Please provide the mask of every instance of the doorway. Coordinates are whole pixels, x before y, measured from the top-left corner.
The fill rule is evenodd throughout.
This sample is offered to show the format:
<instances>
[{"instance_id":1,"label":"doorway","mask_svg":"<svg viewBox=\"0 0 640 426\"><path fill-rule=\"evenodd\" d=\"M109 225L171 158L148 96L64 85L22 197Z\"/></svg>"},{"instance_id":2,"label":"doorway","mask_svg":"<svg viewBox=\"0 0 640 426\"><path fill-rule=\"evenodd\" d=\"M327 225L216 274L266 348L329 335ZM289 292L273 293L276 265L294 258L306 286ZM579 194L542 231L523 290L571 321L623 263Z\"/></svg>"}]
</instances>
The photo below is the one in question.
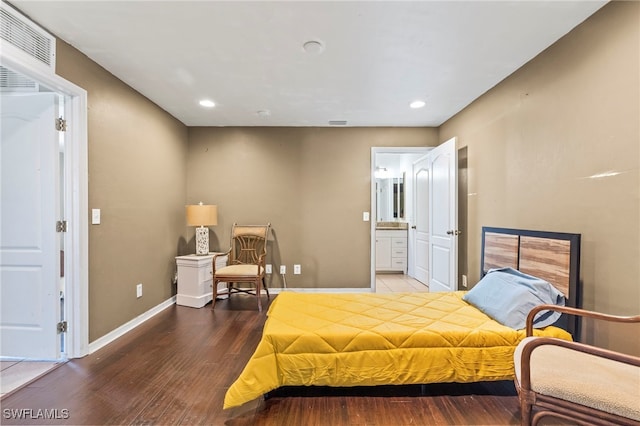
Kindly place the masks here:
<instances>
[{"instance_id":1,"label":"doorway","mask_svg":"<svg viewBox=\"0 0 640 426\"><path fill-rule=\"evenodd\" d=\"M88 353L88 255L86 91L59 77L50 70L37 66L9 49L0 52L0 70L3 74L1 93L3 110L2 123L2 209L0 243L2 247L2 260L0 265L2 298L2 360L31 359L56 361L83 356ZM61 137L55 128L58 118L66 120L67 128ZM39 112L30 114L30 104L42 104ZM28 332L35 330L42 334L36 338ZM12 104L10 113L3 107ZM11 340L12 347L4 346Z\"/></svg>"},{"instance_id":2,"label":"doorway","mask_svg":"<svg viewBox=\"0 0 640 426\"><path fill-rule=\"evenodd\" d=\"M412 167L414 162L428 153L433 148L427 147L373 147L371 158L371 288L375 293L377 286L376 277L396 282L405 281L402 285L408 289L421 285L414 278L414 266L411 254L415 249L415 243L411 226L415 223L414 210L414 188L412 176ZM382 222L387 225L399 225L405 229L407 237L406 256L406 268L395 270L393 274L402 276L393 277L387 273L383 274L376 270L377 255L376 250L376 230Z\"/></svg>"},{"instance_id":3,"label":"doorway","mask_svg":"<svg viewBox=\"0 0 640 426\"><path fill-rule=\"evenodd\" d=\"M386 249L390 243L386 240L387 234L392 233L391 242L402 237L407 239L405 258L407 268L401 271L409 277L426 285L430 291L454 291L458 289L459 273L466 274L466 268L459 268L458 237L462 232L458 222L458 183L461 163L456 148L458 140L454 137L434 148L372 148L371 179L371 289L376 292L378 265L384 265ZM384 186L375 174L381 170L385 171L385 177L391 179L393 185L403 184L403 197L396 197L398 191L389 191L393 196L389 203L380 203L377 197L386 195L379 189ZM390 221L378 222L382 218L390 217ZM395 204L399 199L401 204L397 209ZM404 232L394 231L400 227ZM466 159L466 149L462 156ZM464 172L467 164L462 164ZM404 160L409 163L403 166ZM381 214L380 205L384 208Z\"/></svg>"}]
</instances>

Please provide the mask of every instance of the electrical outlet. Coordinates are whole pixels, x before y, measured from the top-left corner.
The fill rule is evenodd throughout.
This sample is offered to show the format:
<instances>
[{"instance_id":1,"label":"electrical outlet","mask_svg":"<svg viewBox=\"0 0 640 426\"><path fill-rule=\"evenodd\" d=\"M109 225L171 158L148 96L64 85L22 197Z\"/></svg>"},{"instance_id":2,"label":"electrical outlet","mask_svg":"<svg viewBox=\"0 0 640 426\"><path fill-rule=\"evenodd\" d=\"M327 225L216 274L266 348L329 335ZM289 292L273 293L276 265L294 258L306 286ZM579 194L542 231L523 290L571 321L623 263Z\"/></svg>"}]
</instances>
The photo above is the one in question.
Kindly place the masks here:
<instances>
[{"instance_id":1,"label":"electrical outlet","mask_svg":"<svg viewBox=\"0 0 640 426\"><path fill-rule=\"evenodd\" d=\"M280 268L280 274L285 275L286 273L286 265L281 265Z\"/></svg>"},{"instance_id":2,"label":"electrical outlet","mask_svg":"<svg viewBox=\"0 0 640 426\"><path fill-rule=\"evenodd\" d=\"M136 287L136 297L138 298L142 297L142 291L143 291L142 287L142 283L138 283Z\"/></svg>"},{"instance_id":3,"label":"electrical outlet","mask_svg":"<svg viewBox=\"0 0 640 426\"><path fill-rule=\"evenodd\" d=\"M299 264L294 264L294 274L299 275L297 274L301 274L301 265Z\"/></svg>"},{"instance_id":4,"label":"electrical outlet","mask_svg":"<svg viewBox=\"0 0 640 426\"><path fill-rule=\"evenodd\" d=\"M467 288L468 286L467 277L466 275L462 275L462 286L463 288Z\"/></svg>"},{"instance_id":5,"label":"electrical outlet","mask_svg":"<svg viewBox=\"0 0 640 426\"><path fill-rule=\"evenodd\" d=\"M272 265L270 264L266 264L266 266L265 270L267 274L272 274Z\"/></svg>"}]
</instances>

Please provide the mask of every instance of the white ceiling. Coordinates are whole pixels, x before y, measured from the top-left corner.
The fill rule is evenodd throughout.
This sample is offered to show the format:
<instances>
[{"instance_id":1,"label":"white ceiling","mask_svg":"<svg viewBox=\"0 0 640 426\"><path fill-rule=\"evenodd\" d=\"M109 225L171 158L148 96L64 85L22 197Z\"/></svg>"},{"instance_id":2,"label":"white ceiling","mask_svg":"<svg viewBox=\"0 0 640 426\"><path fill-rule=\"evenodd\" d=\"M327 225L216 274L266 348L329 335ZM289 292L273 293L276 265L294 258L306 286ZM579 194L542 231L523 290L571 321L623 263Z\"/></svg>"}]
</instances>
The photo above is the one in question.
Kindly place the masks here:
<instances>
[{"instance_id":1,"label":"white ceiling","mask_svg":"<svg viewBox=\"0 0 640 426\"><path fill-rule=\"evenodd\" d=\"M601 7L606 1L351 1L257 1L51 1L11 0L12 4L39 24L75 47L188 126L327 126L330 120L347 120L347 126L438 126L549 46ZM302 45L309 40L320 41L324 49L319 53L306 53ZM197 104L204 97L216 102L216 108L205 109ZM424 99L426 106L420 109L409 109L409 102Z\"/></svg>"}]
</instances>

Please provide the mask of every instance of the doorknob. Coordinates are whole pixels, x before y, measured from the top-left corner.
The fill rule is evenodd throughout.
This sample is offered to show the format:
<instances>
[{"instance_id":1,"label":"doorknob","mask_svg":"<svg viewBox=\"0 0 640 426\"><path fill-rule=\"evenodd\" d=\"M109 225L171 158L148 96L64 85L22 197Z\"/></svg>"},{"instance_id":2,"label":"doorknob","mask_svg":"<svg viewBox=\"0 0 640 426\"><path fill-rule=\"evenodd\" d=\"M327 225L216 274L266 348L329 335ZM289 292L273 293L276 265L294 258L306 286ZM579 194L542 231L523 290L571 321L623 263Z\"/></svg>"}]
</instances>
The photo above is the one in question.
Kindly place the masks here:
<instances>
[{"instance_id":1,"label":"doorknob","mask_svg":"<svg viewBox=\"0 0 640 426\"><path fill-rule=\"evenodd\" d=\"M448 235L450 235L454 234L454 231L453 230L450 230L446 231L447 236Z\"/></svg>"},{"instance_id":2,"label":"doorknob","mask_svg":"<svg viewBox=\"0 0 640 426\"><path fill-rule=\"evenodd\" d=\"M456 235L456 236L461 234L463 232L459 230L449 230L445 232L447 233L445 234L450 235Z\"/></svg>"},{"instance_id":3,"label":"doorknob","mask_svg":"<svg viewBox=\"0 0 640 426\"><path fill-rule=\"evenodd\" d=\"M410 229L416 229L418 228L414 225L410 227L412 228Z\"/></svg>"}]
</instances>

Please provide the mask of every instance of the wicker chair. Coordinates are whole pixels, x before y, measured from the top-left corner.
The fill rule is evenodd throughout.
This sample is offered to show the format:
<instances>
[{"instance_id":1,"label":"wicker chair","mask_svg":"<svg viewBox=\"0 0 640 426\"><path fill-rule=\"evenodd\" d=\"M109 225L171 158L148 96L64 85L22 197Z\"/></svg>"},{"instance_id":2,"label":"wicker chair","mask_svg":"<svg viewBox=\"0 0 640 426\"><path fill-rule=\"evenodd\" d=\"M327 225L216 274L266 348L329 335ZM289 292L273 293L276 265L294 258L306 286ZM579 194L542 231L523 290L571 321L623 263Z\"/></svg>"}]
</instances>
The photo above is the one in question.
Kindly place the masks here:
<instances>
[{"instance_id":1,"label":"wicker chair","mask_svg":"<svg viewBox=\"0 0 640 426\"><path fill-rule=\"evenodd\" d=\"M261 291L261 286L265 291L269 299L269 293L264 279L265 273L265 265L267 250L267 243L270 225L238 225L234 223L231 234L231 248L225 253L214 256L213 263L213 288L217 289L220 282L227 283L227 290L222 292L214 293L212 308L215 309L216 296L230 295L235 292L243 292L257 296L258 310L262 312ZM227 266L216 270L216 256L229 256ZM253 288L239 287L235 285L251 284Z\"/></svg>"},{"instance_id":2,"label":"wicker chair","mask_svg":"<svg viewBox=\"0 0 640 426\"><path fill-rule=\"evenodd\" d=\"M631 317L615 316L574 308L544 305L534 308L529 314L527 320L527 337L517 347L514 355L515 373L515 383L520 399L522 425L536 425L543 416L552 416L566 420L571 424L596 425L640 425L640 358L584 344L551 338L532 337L533 319L538 312L545 310L556 310L567 314L609 321L631 323L640 323L640 315Z\"/></svg>"}]
</instances>

